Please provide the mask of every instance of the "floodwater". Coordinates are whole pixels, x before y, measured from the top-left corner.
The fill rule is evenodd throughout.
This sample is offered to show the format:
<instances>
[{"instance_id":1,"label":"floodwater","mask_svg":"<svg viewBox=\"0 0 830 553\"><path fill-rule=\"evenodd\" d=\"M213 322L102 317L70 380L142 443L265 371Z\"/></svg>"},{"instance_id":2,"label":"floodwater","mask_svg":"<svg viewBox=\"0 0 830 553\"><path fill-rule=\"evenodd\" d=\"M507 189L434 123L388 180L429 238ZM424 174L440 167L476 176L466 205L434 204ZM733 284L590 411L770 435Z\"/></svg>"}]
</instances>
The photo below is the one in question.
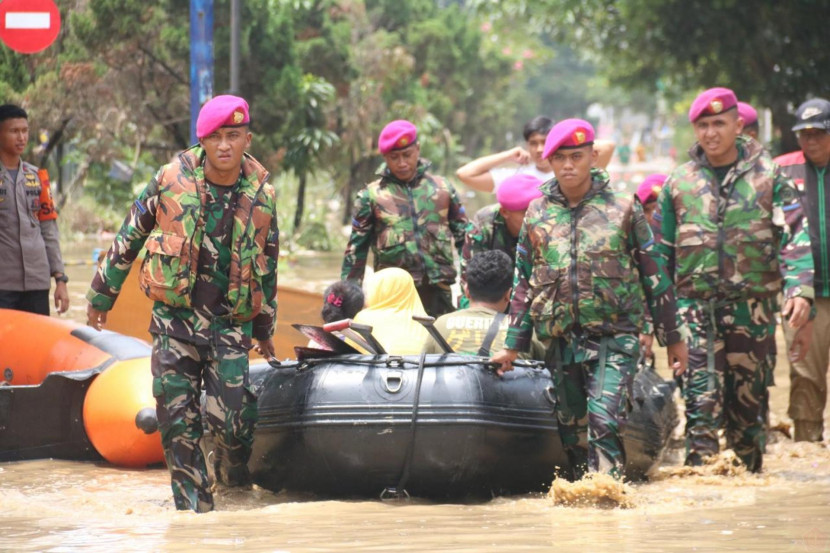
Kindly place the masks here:
<instances>
[{"instance_id":1,"label":"floodwater","mask_svg":"<svg viewBox=\"0 0 830 553\"><path fill-rule=\"evenodd\" d=\"M452 504L423 502L337 501L274 493L259 489L218 493L215 512L200 515L174 511L166 469L127 470L96 463L43 460L0 464L0 551L76 552L149 551L173 552L210 551L316 552L329 551L536 551L543 550L591 552L694 551L830 552L830 449L824 444L795 444L780 431L773 431L762 475L747 474L733 466L727 452L710 466L692 470L680 466L682 452L677 441L649 482L628 484L621 494L623 507L598 506L608 489L600 482L584 482L571 486L554 486L577 496L576 504L563 505L561 492L555 499L543 494L501 498L482 503ZM787 430L788 375L784 356L779 354L775 387L771 391L772 425ZM83 295L92 266L77 265L70 268L73 307L68 317L83 322ZM318 289L336 277L338 259L331 263L312 264L311 275L281 275L282 283L294 278ZM287 273L309 271L299 265Z\"/></svg>"}]
</instances>

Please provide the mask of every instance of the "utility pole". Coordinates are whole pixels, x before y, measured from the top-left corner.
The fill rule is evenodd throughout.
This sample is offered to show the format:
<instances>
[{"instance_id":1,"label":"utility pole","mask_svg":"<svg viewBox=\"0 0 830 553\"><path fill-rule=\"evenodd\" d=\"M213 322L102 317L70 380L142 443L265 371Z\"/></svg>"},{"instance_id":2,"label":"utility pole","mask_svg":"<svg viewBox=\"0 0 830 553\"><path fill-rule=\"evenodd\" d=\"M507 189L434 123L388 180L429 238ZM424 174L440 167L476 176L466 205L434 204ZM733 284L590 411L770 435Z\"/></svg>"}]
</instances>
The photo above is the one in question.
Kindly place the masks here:
<instances>
[{"instance_id":1,"label":"utility pole","mask_svg":"<svg viewBox=\"0 0 830 553\"><path fill-rule=\"evenodd\" d=\"M195 144L198 140L196 136L196 123L201 106L213 96L214 55L213 48L213 0L190 0L190 143Z\"/></svg>"},{"instance_id":2,"label":"utility pole","mask_svg":"<svg viewBox=\"0 0 830 553\"><path fill-rule=\"evenodd\" d=\"M231 0L231 16L230 21L231 25L230 64L230 89L231 93L237 95L240 93L239 80L240 54L240 0Z\"/></svg>"}]
</instances>

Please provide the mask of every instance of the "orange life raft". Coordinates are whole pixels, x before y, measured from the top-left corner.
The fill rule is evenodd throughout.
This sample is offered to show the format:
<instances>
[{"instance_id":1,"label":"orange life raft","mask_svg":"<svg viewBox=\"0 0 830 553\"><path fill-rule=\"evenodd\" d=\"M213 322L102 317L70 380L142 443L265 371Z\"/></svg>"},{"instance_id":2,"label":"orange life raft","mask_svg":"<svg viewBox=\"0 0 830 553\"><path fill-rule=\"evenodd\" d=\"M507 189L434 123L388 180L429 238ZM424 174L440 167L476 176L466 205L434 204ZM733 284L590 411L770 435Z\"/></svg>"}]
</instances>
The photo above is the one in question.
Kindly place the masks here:
<instances>
[{"instance_id":1,"label":"orange life raft","mask_svg":"<svg viewBox=\"0 0 830 553\"><path fill-rule=\"evenodd\" d=\"M163 454L155 416L155 400L152 395L152 377L150 369L150 346L144 341L107 331L100 332L71 321L0 308L0 447L0 461L53 457L69 459L96 459L102 457L115 465L137 467L163 462Z\"/></svg>"}]
</instances>

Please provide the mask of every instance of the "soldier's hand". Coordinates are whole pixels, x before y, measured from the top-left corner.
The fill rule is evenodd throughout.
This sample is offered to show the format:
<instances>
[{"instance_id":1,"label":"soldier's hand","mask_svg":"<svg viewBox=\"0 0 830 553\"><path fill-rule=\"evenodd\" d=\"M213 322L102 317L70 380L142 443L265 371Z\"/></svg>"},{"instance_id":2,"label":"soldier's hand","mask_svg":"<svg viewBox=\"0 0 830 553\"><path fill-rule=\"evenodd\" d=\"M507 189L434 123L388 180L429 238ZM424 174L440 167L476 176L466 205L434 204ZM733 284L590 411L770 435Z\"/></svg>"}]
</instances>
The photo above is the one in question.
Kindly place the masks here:
<instances>
[{"instance_id":1,"label":"soldier's hand","mask_svg":"<svg viewBox=\"0 0 830 553\"><path fill-rule=\"evenodd\" d=\"M792 328L797 329L804 325L808 321L811 308L810 302L806 299L801 297L794 297L787 300L782 310L782 314L784 317L788 317L788 323Z\"/></svg>"},{"instance_id":2,"label":"soldier's hand","mask_svg":"<svg viewBox=\"0 0 830 553\"><path fill-rule=\"evenodd\" d=\"M800 362L804 360L810 347L813 330L813 321L808 321L807 323L795 332L788 355L791 362Z\"/></svg>"},{"instance_id":3,"label":"soldier's hand","mask_svg":"<svg viewBox=\"0 0 830 553\"><path fill-rule=\"evenodd\" d=\"M58 281L56 283L54 295L54 305L59 314L61 314L67 311L69 306L69 297L66 283Z\"/></svg>"},{"instance_id":4,"label":"soldier's hand","mask_svg":"<svg viewBox=\"0 0 830 553\"><path fill-rule=\"evenodd\" d=\"M499 368L495 371L499 376L503 376L504 373L513 370L513 363L518 356L518 351L510 349L502 349L491 357L490 361L499 365Z\"/></svg>"},{"instance_id":5,"label":"soldier's hand","mask_svg":"<svg viewBox=\"0 0 830 553\"><path fill-rule=\"evenodd\" d=\"M276 358L276 353L274 344L272 339L270 338L266 340L257 340L257 344L255 345L253 349L267 360L274 359Z\"/></svg>"},{"instance_id":6,"label":"soldier's hand","mask_svg":"<svg viewBox=\"0 0 830 553\"><path fill-rule=\"evenodd\" d=\"M90 303L87 307L87 324L95 329L100 331L103 327L106 322L107 316L107 311L100 311L94 308Z\"/></svg>"},{"instance_id":7,"label":"soldier's hand","mask_svg":"<svg viewBox=\"0 0 830 553\"><path fill-rule=\"evenodd\" d=\"M639 339L641 355L646 359L650 359L653 354L653 346L654 336L650 334L639 333Z\"/></svg>"},{"instance_id":8,"label":"soldier's hand","mask_svg":"<svg viewBox=\"0 0 830 553\"><path fill-rule=\"evenodd\" d=\"M669 366L672 370L674 375L678 377L685 373L688 365L688 352L685 340L681 340L674 344L667 346L667 354Z\"/></svg>"}]
</instances>

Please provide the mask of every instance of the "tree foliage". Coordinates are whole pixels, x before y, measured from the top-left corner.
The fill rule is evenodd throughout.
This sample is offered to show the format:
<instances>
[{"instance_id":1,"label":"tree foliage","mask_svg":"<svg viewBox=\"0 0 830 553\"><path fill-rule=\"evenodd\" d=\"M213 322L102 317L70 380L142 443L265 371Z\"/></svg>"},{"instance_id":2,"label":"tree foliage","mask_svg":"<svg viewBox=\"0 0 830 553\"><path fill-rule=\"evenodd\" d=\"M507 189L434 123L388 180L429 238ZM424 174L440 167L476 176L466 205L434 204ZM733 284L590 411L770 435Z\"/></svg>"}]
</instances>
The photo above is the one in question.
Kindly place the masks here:
<instances>
[{"instance_id":1,"label":"tree foliage","mask_svg":"<svg viewBox=\"0 0 830 553\"><path fill-rule=\"evenodd\" d=\"M477 0L474 5L486 12L509 21L521 21L589 53L612 82L630 88L644 88L650 91L661 90L676 98L711 86L726 86L734 89L739 98L772 109L775 126L784 129L790 128L792 108L811 96L830 97L830 83L825 74L830 67L830 49L826 48L827 22L830 18L830 4L825 0L801 0L790 2L771 0L743 1L735 0L586 0L576 3L559 0Z\"/></svg>"},{"instance_id":2,"label":"tree foliage","mask_svg":"<svg viewBox=\"0 0 830 553\"><path fill-rule=\"evenodd\" d=\"M452 173L466 158L510 145L507 131L517 132L535 110L546 111L539 98L548 82L539 70L555 58L542 40L520 29L495 25L459 1L409 0L247 0L241 3L240 94L249 100L254 138L251 152L275 173L290 174L302 181L314 173L316 182L328 178L331 197L341 196L345 218L353 192L369 180L381 161L375 142L383 125L394 118L409 118L418 125L424 154L440 173ZM30 113L32 127L49 139L35 146L39 163L57 167L62 202L84 192L117 208L141 187L153 170L189 144L189 0L57 0L65 24L56 44L40 54L25 56L0 47L0 93L9 101L22 103ZM214 0L215 94L229 89L230 0ZM306 187L298 186L295 225L301 231ZM591 73L591 67L564 67L563 72ZM556 90L567 91L569 80L560 77ZM569 95L584 108L585 97L577 93Z\"/></svg>"}]
</instances>

